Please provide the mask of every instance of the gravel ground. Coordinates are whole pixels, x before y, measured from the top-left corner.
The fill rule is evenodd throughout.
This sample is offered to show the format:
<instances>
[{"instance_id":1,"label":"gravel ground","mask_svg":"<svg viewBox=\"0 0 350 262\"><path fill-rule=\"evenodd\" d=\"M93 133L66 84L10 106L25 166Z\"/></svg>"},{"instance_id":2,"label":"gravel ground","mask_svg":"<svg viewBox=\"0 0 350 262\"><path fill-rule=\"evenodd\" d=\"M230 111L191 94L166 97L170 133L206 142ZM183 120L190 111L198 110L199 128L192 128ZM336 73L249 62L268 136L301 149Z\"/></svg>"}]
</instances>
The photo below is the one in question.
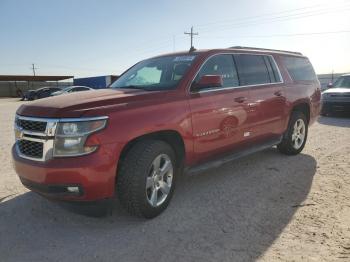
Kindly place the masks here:
<instances>
[{"instance_id":1,"label":"gravel ground","mask_svg":"<svg viewBox=\"0 0 350 262\"><path fill-rule=\"evenodd\" d=\"M0 261L216 261L350 261L350 119L322 117L310 129L308 143L301 155L290 157L279 154L274 148L240 159L215 170L193 176L182 177L178 182L174 197L168 209L159 217L147 221L130 217L119 205L116 201L112 216L101 218L88 217L49 201L25 189L20 183L11 165L10 148L14 140L12 127L14 112L20 103L13 99L0 99Z\"/></svg>"}]
</instances>

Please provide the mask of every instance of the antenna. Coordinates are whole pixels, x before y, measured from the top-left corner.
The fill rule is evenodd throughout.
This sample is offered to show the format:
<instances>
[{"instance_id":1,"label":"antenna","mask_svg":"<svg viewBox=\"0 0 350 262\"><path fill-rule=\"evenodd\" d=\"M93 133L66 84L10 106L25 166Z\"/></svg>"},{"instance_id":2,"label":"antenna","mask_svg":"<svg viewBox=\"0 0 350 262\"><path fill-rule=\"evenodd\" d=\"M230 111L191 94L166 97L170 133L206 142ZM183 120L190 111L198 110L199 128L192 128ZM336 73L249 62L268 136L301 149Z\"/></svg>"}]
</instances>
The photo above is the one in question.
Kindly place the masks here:
<instances>
[{"instance_id":1,"label":"antenna","mask_svg":"<svg viewBox=\"0 0 350 262\"><path fill-rule=\"evenodd\" d=\"M193 45L193 36L198 35L199 35L198 33L194 33L193 31L193 27L192 25L191 30L190 32L183 32L185 33L183 34L190 35L191 42L190 51L191 52L195 50L194 46Z\"/></svg>"}]
</instances>

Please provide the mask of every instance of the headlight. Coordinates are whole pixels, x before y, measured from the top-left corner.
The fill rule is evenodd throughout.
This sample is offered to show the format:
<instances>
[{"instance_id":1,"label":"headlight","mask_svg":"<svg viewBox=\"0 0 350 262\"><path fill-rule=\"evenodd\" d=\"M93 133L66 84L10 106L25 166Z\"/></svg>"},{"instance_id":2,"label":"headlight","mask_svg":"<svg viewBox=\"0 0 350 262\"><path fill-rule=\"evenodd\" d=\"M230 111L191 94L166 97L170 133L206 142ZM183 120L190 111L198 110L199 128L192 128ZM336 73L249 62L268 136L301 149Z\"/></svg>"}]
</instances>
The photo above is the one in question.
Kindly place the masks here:
<instances>
[{"instance_id":1,"label":"headlight","mask_svg":"<svg viewBox=\"0 0 350 262\"><path fill-rule=\"evenodd\" d=\"M102 120L84 121L63 121L58 123L55 139L54 146L54 156L57 157L75 156L84 155L94 152L97 148L97 146L86 146L85 143L89 135L98 131L102 129L106 126L107 119L100 119Z\"/></svg>"}]
</instances>

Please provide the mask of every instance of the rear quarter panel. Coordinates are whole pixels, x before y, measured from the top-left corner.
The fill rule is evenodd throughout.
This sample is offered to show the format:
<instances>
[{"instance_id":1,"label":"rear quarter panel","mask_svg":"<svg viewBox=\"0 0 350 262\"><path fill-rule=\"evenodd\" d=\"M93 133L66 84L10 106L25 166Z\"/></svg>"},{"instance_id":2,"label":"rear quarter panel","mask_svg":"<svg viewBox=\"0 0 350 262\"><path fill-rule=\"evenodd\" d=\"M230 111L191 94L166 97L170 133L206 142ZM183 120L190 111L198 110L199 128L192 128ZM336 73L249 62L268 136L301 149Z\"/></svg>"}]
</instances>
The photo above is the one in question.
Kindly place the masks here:
<instances>
[{"instance_id":1,"label":"rear quarter panel","mask_svg":"<svg viewBox=\"0 0 350 262\"><path fill-rule=\"evenodd\" d=\"M291 112L296 105L305 104L309 105L310 111L310 119L309 124L314 123L318 116L320 112L321 106L321 91L320 84L318 80L312 81L295 81L292 79L283 63L281 55L273 55L280 69L285 84L286 108L285 112L286 112L284 127L285 131L287 129Z\"/></svg>"}]
</instances>

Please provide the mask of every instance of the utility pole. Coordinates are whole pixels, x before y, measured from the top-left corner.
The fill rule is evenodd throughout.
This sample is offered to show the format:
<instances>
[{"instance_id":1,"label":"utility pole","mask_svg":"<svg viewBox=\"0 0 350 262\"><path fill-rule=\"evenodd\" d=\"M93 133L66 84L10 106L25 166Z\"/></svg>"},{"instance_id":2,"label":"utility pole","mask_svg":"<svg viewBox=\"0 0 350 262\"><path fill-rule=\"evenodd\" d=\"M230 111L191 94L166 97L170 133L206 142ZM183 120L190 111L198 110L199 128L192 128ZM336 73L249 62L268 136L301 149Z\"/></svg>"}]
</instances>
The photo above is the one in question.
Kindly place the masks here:
<instances>
[{"instance_id":1,"label":"utility pole","mask_svg":"<svg viewBox=\"0 0 350 262\"><path fill-rule=\"evenodd\" d=\"M191 28L191 32L184 32L184 34L189 35L190 35L191 43L190 51L194 51L195 49L193 45L193 36L198 35L198 33L194 33L193 30L193 25Z\"/></svg>"},{"instance_id":2,"label":"utility pole","mask_svg":"<svg viewBox=\"0 0 350 262\"><path fill-rule=\"evenodd\" d=\"M334 82L334 70L332 70L331 81L333 84Z\"/></svg>"},{"instance_id":3,"label":"utility pole","mask_svg":"<svg viewBox=\"0 0 350 262\"><path fill-rule=\"evenodd\" d=\"M175 41L175 35L173 35L173 52L175 52L176 48L176 41L175 43L176 39Z\"/></svg>"},{"instance_id":4,"label":"utility pole","mask_svg":"<svg viewBox=\"0 0 350 262\"><path fill-rule=\"evenodd\" d=\"M35 76L36 75L35 70L40 68L36 68L34 63L33 62L31 70L32 68L33 71L33 75Z\"/></svg>"}]
</instances>

